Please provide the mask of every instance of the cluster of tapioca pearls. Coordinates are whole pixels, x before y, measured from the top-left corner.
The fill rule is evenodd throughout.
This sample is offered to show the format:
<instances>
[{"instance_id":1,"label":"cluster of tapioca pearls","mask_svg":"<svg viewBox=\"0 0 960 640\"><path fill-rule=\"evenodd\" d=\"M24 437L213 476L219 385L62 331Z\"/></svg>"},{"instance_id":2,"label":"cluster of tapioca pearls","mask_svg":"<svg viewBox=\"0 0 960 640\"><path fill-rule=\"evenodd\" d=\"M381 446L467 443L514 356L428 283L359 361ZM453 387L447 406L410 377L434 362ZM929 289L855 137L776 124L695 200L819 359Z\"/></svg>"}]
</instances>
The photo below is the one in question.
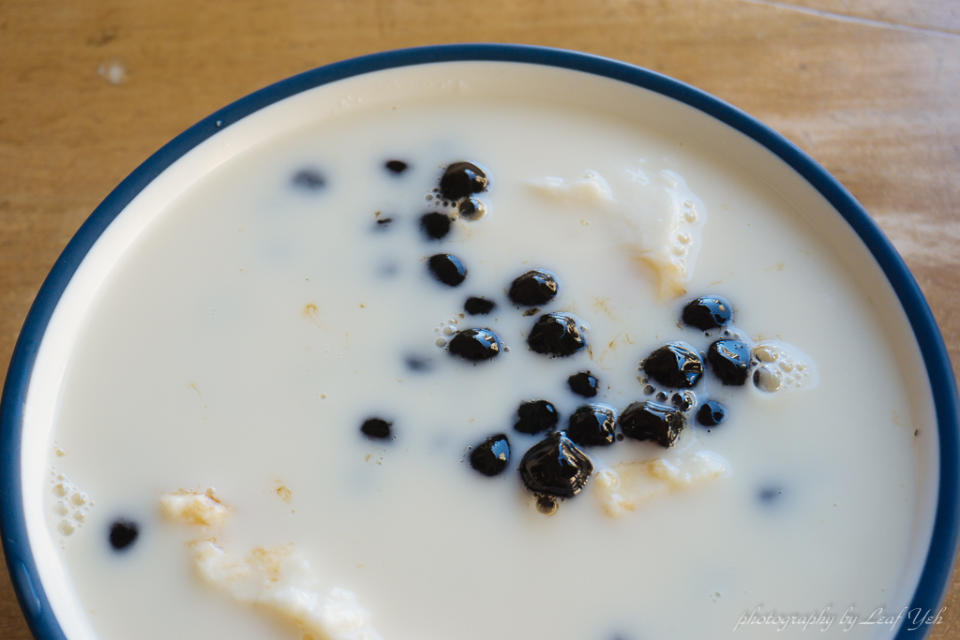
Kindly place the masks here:
<instances>
[{"instance_id":1,"label":"cluster of tapioca pearls","mask_svg":"<svg viewBox=\"0 0 960 640\"><path fill-rule=\"evenodd\" d=\"M570 497L579 492L592 470L590 460L578 447L610 445L623 436L644 440L653 440L664 446L672 446L684 424L685 414L673 407L646 401L632 403L619 418L621 433L616 434L617 415L614 409L601 404L585 404L572 413L565 430L555 431L559 418L553 405L545 400L526 402L518 411L517 431L529 434L548 431L547 438L529 448L521 464L521 474L526 487L544 498ZM557 311L539 315L525 340L532 351L554 358L564 358L584 349L587 344L582 322L570 313ZM453 357L477 363L496 358L507 349L499 335L488 327L458 328L459 318L455 317L438 328L437 344ZM486 173L475 164L460 161L446 167L435 190L443 199L445 205L468 211L478 211L475 195L486 190L489 183ZM554 274L542 269L533 269L513 279L508 288L508 298L527 316L535 315L556 297L559 285ZM509 441L504 433L491 436L474 448L470 458L472 466L484 475L497 475L505 469L509 461ZM427 269L436 281L450 287L460 287L467 279L468 267L455 255L440 252L427 258ZM438 212L429 212L420 217L420 227L428 240L442 240L450 233L451 216ZM386 440L395 438L392 421L375 415L361 423L361 432L369 438ZM588 370L571 374L568 383L570 390L585 397L596 396L597 379ZM464 311L472 316L489 314L497 304L489 297L469 296L464 303ZM718 407L708 413L715 425L722 417L722 408ZM407 167L398 161L391 171L402 173ZM659 360L656 352L649 359L651 371Z\"/></svg>"},{"instance_id":2,"label":"cluster of tapioca pearls","mask_svg":"<svg viewBox=\"0 0 960 640\"><path fill-rule=\"evenodd\" d=\"M545 438L528 449L519 466L525 486L540 497L540 502L555 506L557 498L576 496L588 480L594 466L580 447L608 446L625 437L656 442L665 447L673 446L693 409L698 422L710 428L723 421L726 409L718 402L706 399L699 403L692 389L706 369L705 360L724 385L742 385L754 363L749 345L731 334L711 343L704 357L686 342L671 342L653 351L640 365L644 393L650 395L656 391L653 382L661 387L656 399L633 402L618 415L613 408L597 403L585 404L573 412L566 427L558 430L559 414L548 400L532 400L519 406L516 431L527 434L548 432ZM568 357L587 346L582 322L570 313L557 311L537 317L525 340L532 351L554 358ZM499 335L488 327L459 328L463 313L438 326L436 343L454 357L477 363L492 360L507 350ZM446 168L435 191L446 205L470 212L479 210L474 196L486 190L489 182L486 173L472 162L455 162ZM558 294L559 285L553 273L535 268L515 278L508 287L508 298L527 315L535 315ZM733 316L729 303L717 296L704 296L689 303L683 312L683 323L705 330L725 327ZM479 472L489 476L500 474L509 465L510 443L505 433L495 433L473 447L469 463ZM446 252L427 257L427 269L436 281L450 287L459 287L467 280L468 268L458 257ZM420 227L428 241L441 240L449 234L452 218L445 213L431 212L420 217ZM369 438L385 440L394 438L393 422L377 415L362 422L360 431ZM567 382L571 391L585 397L596 396L597 378L587 370L572 374ZM489 297L469 296L464 303L464 312L472 316L489 314L497 304ZM407 167L396 160L391 172L402 173ZM671 389L671 404L663 403L669 396L663 389Z\"/></svg>"}]
</instances>

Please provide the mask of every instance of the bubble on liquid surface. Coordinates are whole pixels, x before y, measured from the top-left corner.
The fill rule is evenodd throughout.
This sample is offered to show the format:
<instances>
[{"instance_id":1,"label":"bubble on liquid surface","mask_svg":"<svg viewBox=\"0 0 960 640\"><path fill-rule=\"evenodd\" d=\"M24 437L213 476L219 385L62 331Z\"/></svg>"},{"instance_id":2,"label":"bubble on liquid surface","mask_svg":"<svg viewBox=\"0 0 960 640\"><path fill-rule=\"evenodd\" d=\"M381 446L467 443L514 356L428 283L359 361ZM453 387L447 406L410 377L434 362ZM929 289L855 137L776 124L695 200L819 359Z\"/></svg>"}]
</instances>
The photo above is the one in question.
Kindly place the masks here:
<instances>
[{"instance_id":1,"label":"bubble on liquid surface","mask_svg":"<svg viewBox=\"0 0 960 640\"><path fill-rule=\"evenodd\" d=\"M93 503L89 496L67 477L63 474L54 469L51 474L50 479L51 484L50 489L53 499L50 504L50 508L53 515L59 521L54 529L64 537L71 536L86 520Z\"/></svg>"},{"instance_id":2,"label":"bubble on liquid surface","mask_svg":"<svg viewBox=\"0 0 960 640\"><path fill-rule=\"evenodd\" d=\"M762 391L770 393L813 388L817 385L819 379L816 367L812 359L797 347L778 340L767 340L757 343L752 349L752 359L759 364L753 374L754 385Z\"/></svg>"}]
</instances>

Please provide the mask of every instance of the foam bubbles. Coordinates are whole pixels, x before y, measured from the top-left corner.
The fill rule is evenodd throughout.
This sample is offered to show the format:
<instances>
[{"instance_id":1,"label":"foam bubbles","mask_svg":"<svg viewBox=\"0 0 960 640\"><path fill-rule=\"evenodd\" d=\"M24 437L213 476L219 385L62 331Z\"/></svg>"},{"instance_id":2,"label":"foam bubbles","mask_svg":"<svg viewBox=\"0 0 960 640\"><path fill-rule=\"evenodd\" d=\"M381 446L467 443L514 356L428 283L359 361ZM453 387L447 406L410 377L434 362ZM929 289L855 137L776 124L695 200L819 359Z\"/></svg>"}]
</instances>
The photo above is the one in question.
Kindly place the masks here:
<instances>
[{"instance_id":1,"label":"foam bubbles","mask_svg":"<svg viewBox=\"0 0 960 640\"><path fill-rule=\"evenodd\" d=\"M461 320L461 316L456 314L444 320L434 327L434 332L437 336L433 343L438 347L442 349L446 347L450 338L458 332L458 326Z\"/></svg>"},{"instance_id":2,"label":"foam bubbles","mask_svg":"<svg viewBox=\"0 0 960 640\"><path fill-rule=\"evenodd\" d=\"M50 475L51 483L50 491L55 499L52 504L51 509L57 522L55 529L62 537L69 537L81 526L85 523L93 502L88 495L62 473L52 470Z\"/></svg>"},{"instance_id":3,"label":"foam bubbles","mask_svg":"<svg viewBox=\"0 0 960 640\"><path fill-rule=\"evenodd\" d=\"M757 365L753 375L754 385L759 389L769 393L813 388L818 382L818 374L812 359L795 346L781 341L767 340L756 344L752 351L753 358Z\"/></svg>"}]
</instances>

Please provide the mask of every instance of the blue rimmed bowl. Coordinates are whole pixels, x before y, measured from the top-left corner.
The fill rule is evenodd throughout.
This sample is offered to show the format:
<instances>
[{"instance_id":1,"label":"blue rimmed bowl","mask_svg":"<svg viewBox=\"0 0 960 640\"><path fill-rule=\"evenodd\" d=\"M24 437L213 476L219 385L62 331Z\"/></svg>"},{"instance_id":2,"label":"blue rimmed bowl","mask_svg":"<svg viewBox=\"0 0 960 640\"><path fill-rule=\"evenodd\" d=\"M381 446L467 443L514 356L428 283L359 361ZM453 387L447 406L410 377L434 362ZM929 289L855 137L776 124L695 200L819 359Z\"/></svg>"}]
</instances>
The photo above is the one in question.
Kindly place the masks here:
<instances>
[{"instance_id":1,"label":"blue rimmed bowl","mask_svg":"<svg viewBox=\"0 0 960 640\"><path fill-rule=\"evenodd\" d=\"M25 323L8 372L0 408L0 470L3 490L0 500L4 549L11 576L29 626L37 638L53 640L67 637L56 614L57 586L44 578L49 556L31 532L33 502L25 486L25 461L34 459L45 434L29 427L28 412L44 405L43 386L37 382L38 359L65 350L60 330L51 329L56 310L69 302L68 288L83 263L89 262L91 249L135 199L182 166L187 155L215 144L247 117L281 101L325 84L377 71L438 62L489 61L532 64L587 73L649 90L698 110L762 146L824 198L859 237L895 293L919 347L933 396L937 439L932 461L938 466L929 537L915 552L921 564L909 603L910 610L935 612L945 592L957 543L958 515L958 416L956 387L943 341L920 290L902 260L865 211L837 181L796 146L749 115L705 93L670 78L625 63L570 51L514 45L451 45L392 51L344 61L303 73L256 92L224 108L184 132L143 163L104 200L70 242L43 285ZM907 617L897 630L896 638L925 636L930 625L911 625ZM221 159L230 155L229 145L221 145Z\"/></svg>"}]
</instances>

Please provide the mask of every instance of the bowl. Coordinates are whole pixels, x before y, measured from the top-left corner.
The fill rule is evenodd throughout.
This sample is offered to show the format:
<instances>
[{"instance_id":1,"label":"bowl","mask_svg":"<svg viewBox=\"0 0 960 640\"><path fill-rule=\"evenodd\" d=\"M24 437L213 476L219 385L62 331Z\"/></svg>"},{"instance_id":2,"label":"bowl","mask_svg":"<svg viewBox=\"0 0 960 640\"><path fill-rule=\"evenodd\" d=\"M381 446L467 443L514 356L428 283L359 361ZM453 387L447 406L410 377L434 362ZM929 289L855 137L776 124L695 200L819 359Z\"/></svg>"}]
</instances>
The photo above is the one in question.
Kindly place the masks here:
<instances>
[{"instance_id":1,"label":"bowl","mask_svg":"<svg viewBox=\"0 0 960 640\"><path fill-rule=\"evenodd\" d=\"M682 158L684 145L693 145L716 160L718 175L733 167L792 205L792 224L816 234L826 252L840 260L860 289L887 306L884 330L905 340L888 345L891 360L912 372L910 393L924 417L915 427L913 504L900 578L887 586L897 607L878 610L867 603L824 602L821 614L832 617L829 629L840 630L844 615L856 616L854 623L878 619L869 629L884 638L925 636L934 621L947 584L957 542L957 447L958 421L956 387L942 339L919 288L900 257L860 205L832 176L786 139L742 111L681 82L629 64L576 52L527 46L478 44L426 47L387 52L335 63L283 80L227 106L185 131L142 164L105 199L71 240L44 283L26 321L12 359L2 398L2 517L4 546L11 577L29 625L37 639L95 637L85 623L57 546L64 544L48 526L46 486L52 434L58 411L72 400L63 387L75 350L95 348L77 341L89 331L84 321L131 255L148 251L144 231L194 183L280 133L290 138L297 126L372 107L402 109L426 92L507 95L512 91L547 103L562 100L582 110L608 109L619 119L643 114L655 136L677 141L676 152ZM594 176L569 175L532 185L546 193L579 189L603 201L606 182ZM774 623L786 611L765 606L763 593L728 628L748 632ZM291 165L288 170L304 193L339 179L335 167L317 171ZM277 265L305 248L282 238L269 238L263 250ZM779 308L791 308L788 295L752 312L770 322ZM735 219L715 197L706 208L722 221ZM305 320L323 325L316 303L307 302L302 309ZM666 278L650 290L668 298L675 283ZM679 181L670 184L667 194L684 193ZM498 215L496 194L491 193L491 215ZM456 140L438 141L456 150ZM71 485L70 495L87 496ZM255 349L248 355L255 359L264 355ZM289 488L277 485L278 496ZM524 140L518 128L513 139Z\"/></svg>"}]
</instances>

